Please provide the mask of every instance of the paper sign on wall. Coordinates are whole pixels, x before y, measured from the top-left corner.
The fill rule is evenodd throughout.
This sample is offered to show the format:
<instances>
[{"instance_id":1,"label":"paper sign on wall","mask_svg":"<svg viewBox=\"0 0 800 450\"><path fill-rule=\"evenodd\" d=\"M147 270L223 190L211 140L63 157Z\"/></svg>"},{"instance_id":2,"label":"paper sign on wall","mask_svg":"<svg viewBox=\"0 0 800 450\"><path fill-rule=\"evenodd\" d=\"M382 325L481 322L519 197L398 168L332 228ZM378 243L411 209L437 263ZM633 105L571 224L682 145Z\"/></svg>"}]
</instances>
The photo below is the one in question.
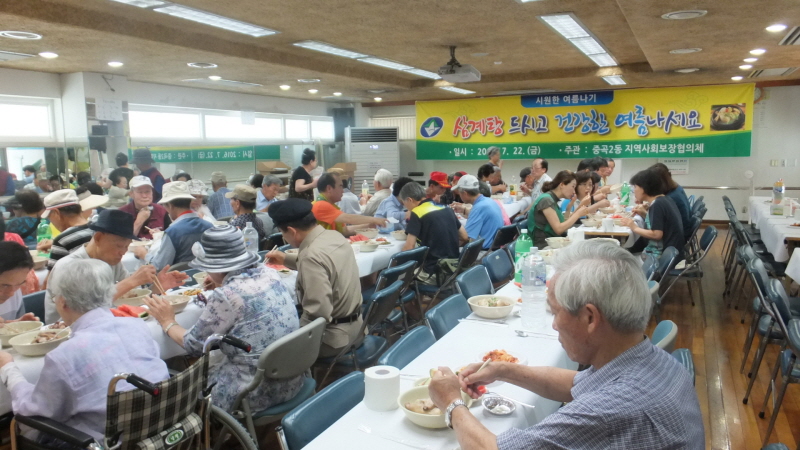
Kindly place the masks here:
<instances>
[{"instance_id":1,"label":"paper sign on wall","mask_svg":"<svg viewBox=\"0 0 800 450\"><path fill-rule=\"evenodd\" d=\"M665 164L669 169L672 175L689 175L689 159L663 159L659 158L658 162Z\"/></svg>"},{"instance_id":2,"label":"paper sign on wall","mask_svg":"<svg viewBox=\"0 0 800 450\"><path fill-rule=\"evenodd\" d=\"M119 121L123 120L122 101L120 100L97 98L95 99L96 115L97 120L106 121Z\"/></svg>"}]
</instances>

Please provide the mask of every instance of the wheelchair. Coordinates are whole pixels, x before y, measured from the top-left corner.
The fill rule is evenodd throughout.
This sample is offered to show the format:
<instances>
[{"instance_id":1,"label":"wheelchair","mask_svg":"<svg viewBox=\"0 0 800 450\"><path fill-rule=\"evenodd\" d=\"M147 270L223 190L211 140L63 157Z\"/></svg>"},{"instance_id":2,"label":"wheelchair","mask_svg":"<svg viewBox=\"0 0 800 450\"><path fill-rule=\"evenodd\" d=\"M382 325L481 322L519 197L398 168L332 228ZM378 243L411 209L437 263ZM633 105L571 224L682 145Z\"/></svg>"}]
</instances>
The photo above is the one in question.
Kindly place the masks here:
<instances>
[{"instance_id":1,"label":"wheelchair","mask_svg":"<svg viewBox=\"0 0 800 450\"><path fill-rule=\"evenodd\" d=\"M11 450L87 449L92 450L146 450L231 449L256 450L257 446L243 426L232 416L225 411L211 404L211 392L214 385L208 386L209 352L223 343L250 352L250 345L240 339L227 335L214 334L204 341L203 356L186 370L159 383L152 383L134 374L125 373L117 374L109 383L107 397L107 413L104 437L100 443L92 436L48 418L36 416L15 416L11 423ZM35 441L20 434L19 424L40 432L40 439ZM137 388L129 391L116 392L116 385L122 379Z\"/></svg>"}]
</instances>

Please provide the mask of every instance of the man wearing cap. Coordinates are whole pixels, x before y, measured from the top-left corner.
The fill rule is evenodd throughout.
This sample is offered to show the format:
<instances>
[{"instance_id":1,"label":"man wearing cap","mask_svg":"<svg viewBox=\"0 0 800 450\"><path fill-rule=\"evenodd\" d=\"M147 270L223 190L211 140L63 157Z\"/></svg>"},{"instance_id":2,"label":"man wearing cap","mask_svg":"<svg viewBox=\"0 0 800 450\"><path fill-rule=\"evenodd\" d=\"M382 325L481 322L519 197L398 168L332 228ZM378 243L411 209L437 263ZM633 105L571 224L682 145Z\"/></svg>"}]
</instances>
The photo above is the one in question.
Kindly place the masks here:
<instances>
[{"instance_id":1,"label":"man wearing cap","mask_svg":"<svg viewBox=\"0 0 800 450\"><path fill-rule=\"evenodd\" d=\"M320 350L320 357L335 356L346 346L357 338L362 322L361 311L362 307L361 290L357 264L350 243L341 234L318 225L310 203L303 199L292 198L277 202L270 207L268 213L289 244L299 249L298 254L288 254L278 251L270 251L266 256L271 262L299 270L296 283L298 296L303 309L300 326L304 326L320 316L328 321ZM331 174L324 174L321 179Z\"/></svg>"},{"instance_id":2,"label":"man wearing cap","mask_svg":"<svg viewBox=\"0 0 800 450\"><path fill-rule=\"evenodd\" d=\"M207 204L214 217L218 219L227 218L233 216L234 214L229 201L224 195L231 191L227 187L227 180L226 175L222 172L216 171L211 174L211 182L214 193L209 196Z\"/></svg>"},{"instance_id":3,"label":"man wearing cap","mask_svg":"<svg viewBox=\"0 0 800 450\"><path fill-rule=\"evenodd\" d=\"M450 192L451 185L448 180L448 175L443 172L433 171L435 172L431 172L426 195L430 199L435 203L445 206L447 206L453 202L453 196L451 190Z\"/></svg>"},{"instance_id":4,"label":"man wearing cap","mask_svg":"<svg viewBox=\"0 0 800 450\"><path fill-rule=\"evenodd\" d=\"M144 247L138 247L133 251L137 258L142 259L160 269L181 262L187 262L193 259L192 248L193 244L199 241L204 231L214 226L200 217L190 208L194 197L190 194L188 184L182 181L176 181L164 185L163 196L159 203L163 205L172 220L171 224L166 230L159 245L149 254Z\"/></svg>"},{"instance_id":5,"label":"man wearing cap","mask_svg":"<svg viewBox=\"0 0 800 450\"><path fill-rule=\"evenodd\" d=\"M50 258L47 265L48 270L52 270L58 260L77 250L90 241L94 232L89 228L87 219L82 215L82 207L74 190L64 189L49 194L44 198L45 209L42 218L49 219L51 224L61 233L54 238L50 247Z\"/></svg>"},{"instance_id":6,"label":"man wearing cap","mask_svg":"<svg viewBox=\"0 0 800 450\"><path fill-rule=\"evenodd\" d=\"M391 186L392 186L393 176L391 172L385 169L380 169L374 174L373 185L375 190L375 194L371 196L367 195L366 197L362 196L361 202L364 206L362 214L366 216L374 216L381 203L392 195Z\"/></svg>"},{"instance_id":7,"label":"man wearing cap","mask_svg":"<svg viewBox=\"0 0 800 450\"><path fill-rule=\"evenodd\" d=\"M117 299L129 291L140 286L152 283L157 275L160 284L166 289L181 285L186 277L182 272L168 272L169 267L165 267L159 273L153 265L143 265L134 274L130 275L121 262L122 258L127 252L132 240L140 240L132 233L134 220L132 215L119 210L106 209L99 214L97 220L88 226L95 233L88 243L57 262L51 271L51 275L60 270L68 270L72 261L80 259L97 259L105 262L112 268L116 289L113 299ZM51 299L48 291L45 295L45 322L49 324L58 320L59 316L52 298Z\"/></svg>"},{"instance_id":8,"label":"man wearing cap","mask_svg":"<svg viewBox=\"0 0 800 450\"><path fill-rule=\"evenodd\" d=\"M254 212L257 196L257 191L252 186L246 185L236 185L233 191L225 194L226 198L230 199L230 203L236 217L230 221L230 225L234 226L240 230L244 230L248 222L257 230L259 243L266 238L263 222L258 218Z\"/></svg>"},{"instance_id":9,"label":"man wearing cap","mask_svg":"<svg viewBox=\"0 0 800 450\"><path fill-rule=\"evenodd\" d=\"M283 184L281 180L276 176L272 175L268 175L263 178L261 185L261 188L258 193L256 209L260 212L267 212L270 204L278 201L277 196L279 193Z\"/></svg>"},{"instance_id":10,"label":"man wearing cap","mask_svg":"<svg viewBox=\"0 0 800 450\"><path fill-rule=\"evenodd\" d=\"M385 227L387 222L385 218L370 217L353 214L346 214L335 204L341 200L344 188L341 180L338 174L327 172L318 178L317 187L319 193L317 200L313 202L312 211L319 225L326 229L337 231L346 237L356 234L358 229L363 227L349 227L346 225L376 225Z\"/></svg>"},{"instance_id":11,"label":"man wearing cap","mask_svg":"<svg viewBox=\"0 0 800 450\"><path fill-rule=\"evenodd\" d=\"M153 188L153 199L155 202L159 202L162 196L162 190L165 183L165 180L163 176L152 164L154 161L149 150L147 149L135 149L133 152L133 157L131 162L137 166L140 171L140 176L144 176L149 179Z\"/></svg>"},{"instance_id":12,"label":"man wearing cap","mask_svg":"<svg viewBox=\"0 0 800 450\"><path fill-rule=\"evenodd\" d=\"M204 204L204 200L208 195L205 183L197 179L193 179L187 182L189 192L194 198L190 208L198 214L198 216L212 224L217 220L213 215L208 207Z\"/></svg>"},{"instance_id":13,"label":"man wearing cap","mask_svg":"<svg viewBox=\"0 0 800 450\"><path fill-rule=\"evenodd\" d=\"M474 175L464 175L455 187L465 204L458 204L453 207L456 211L469 216L465 227L470 240L484 239L483 249L489 249L498 229L504 225L503 212L497 202L482 195L479 190L479 181Z\"/></svg>"},{"instance_id":14,"label":"man wearing cap","mask_svg":"<svg viewBox=\"0 0 800 450\"><path fill-rule=\"evenodd\" d=\"M147 177L139 175L132 178L130 185L131 189L129 194L133 201L124 206L119 208L119 210L127 213L134 217L134 223L133 232L137 237L147 239L152 239L152 231L164 230L170 225L171 220L165 208L154 202L154 192L151 180Z\"/></svg>"}]
</instances>

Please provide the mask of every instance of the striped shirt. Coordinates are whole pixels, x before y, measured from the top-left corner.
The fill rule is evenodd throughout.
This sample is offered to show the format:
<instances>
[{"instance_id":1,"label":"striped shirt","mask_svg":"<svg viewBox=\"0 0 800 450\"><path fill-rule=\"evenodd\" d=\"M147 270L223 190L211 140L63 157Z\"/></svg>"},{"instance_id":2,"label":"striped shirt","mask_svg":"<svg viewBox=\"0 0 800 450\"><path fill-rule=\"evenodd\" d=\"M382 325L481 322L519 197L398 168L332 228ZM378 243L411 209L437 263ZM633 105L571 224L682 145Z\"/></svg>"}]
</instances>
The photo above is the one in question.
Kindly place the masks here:
<instances>
[{"instance_id":1,"label":"striped shirt","mask_svg":"<svg viewBox=\"0 0 800 450\"><path fill-rule=\"evenodd\" d=\"M571 392L574 400L526 430L512 429L497 436L498 449L654 449L703 449L705 445L703 423L696 392L689 374L678 361L645 339L598 370L593 367L576 374Z\"/></svg>"},{"instance_id":2,"label":"striped shirt","mask_svg":"<svg viewBox=\"0 0 800 450\"><path fill-rule=\"evenodd\" d=\"M89 229L89 224L85 224L69 228L54 238L51 249L50 258L47 264L47 269L51 270L55 265L58 260L77 250L90 241L95 231Z\"/></svg>"}]
</instances>

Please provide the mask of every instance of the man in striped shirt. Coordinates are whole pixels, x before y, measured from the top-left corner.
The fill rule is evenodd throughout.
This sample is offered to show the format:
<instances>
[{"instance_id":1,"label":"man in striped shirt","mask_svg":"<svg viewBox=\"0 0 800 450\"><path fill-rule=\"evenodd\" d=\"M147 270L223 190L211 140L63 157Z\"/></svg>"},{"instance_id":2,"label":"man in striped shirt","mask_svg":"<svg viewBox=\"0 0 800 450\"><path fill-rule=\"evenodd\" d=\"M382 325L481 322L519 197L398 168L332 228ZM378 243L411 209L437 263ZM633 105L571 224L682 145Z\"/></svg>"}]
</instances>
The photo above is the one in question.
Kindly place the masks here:
<instances>
[{"instance_id":1,"label":"man in striped shirt","mask_svg":"<svg viewBox=\"0 0 800 450\"><path fill-rule=\"evenodd\" d=\"M48 218L55 228L61 232L52 242L50 250L50 259L47 265L48 270L52 269L58 260L68 255L90 241L94 232L89 229L87 219L82 216L82 209L75 191L68 189L64 189L52 193L45 197L44 201L46 209L42 216L43 220Z\"/></svg>"}]
</instances>

